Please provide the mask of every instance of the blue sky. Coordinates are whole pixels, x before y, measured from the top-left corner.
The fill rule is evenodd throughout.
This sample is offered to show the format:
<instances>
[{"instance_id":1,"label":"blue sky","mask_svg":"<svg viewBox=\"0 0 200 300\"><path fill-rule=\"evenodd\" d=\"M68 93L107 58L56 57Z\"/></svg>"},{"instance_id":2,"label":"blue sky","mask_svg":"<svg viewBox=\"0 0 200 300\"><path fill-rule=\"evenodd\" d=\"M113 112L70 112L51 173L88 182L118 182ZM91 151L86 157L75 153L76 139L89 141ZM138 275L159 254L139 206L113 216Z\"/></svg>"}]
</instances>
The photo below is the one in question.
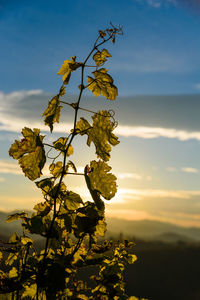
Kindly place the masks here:
<instances>
[{"instance_id":1,"label":"blue sky","mask_svg":"<svg viewBox=\"0 0 200 300\"><path fill-rule=\"evenodd\" d=\"M108 27L110 20L115 24L121 24L124 29L124 36L118 39L116 48L111 46L113 57L111 64L112 72L116 79L121 95L146 94L165 94L198 93L200 73L200 61L199 57L200 39L199 35L200 15L187 7L173 1L138 0L116 1L89 1L85 0L67 1L11 1L1 1L0 14L1 53L0 60L2 75L0 89L5 92L22 89L42 89L53 93L60 83L56 73L61 63L65 58L74 54L81 59L85 56L98 29Z\"/></svg>"},{"instance_id":2,"label":"blue sky","mask_svg":"<svg viewBox=\"0 0 200 300\"><path fill-rule=\"evenodd\" d=\"M121 143L114 149L110 164L118 178L119 193L113 203L108 204L108 215L125 217L131 219L153 219L175 223L187 226L200 226L200 161L199 157L200 147L200 123L199 119L200 103L200 38L199 34L200 16L198 1L160 0L94 1L85 0L67 1L4 1L0 0L0 34L1 38L0 57L0 139L1 143L0 156L0 210L10 210L16 208L31 208L41 197L39 191L35 190L34 184L22 176L14 160L8 157L8 149L15 138L19 138L22 126L37 127L47 134L46 139L51 142L64 133L65 129L70 130L73 119L70 111L65 108L64 125L55 127L56 132L52 137L44 126L41 115L50 99L58 90L61 84L61 78L57 73L64 60L76 54L78 62L83 60L88 53L99 29L105 29L110 23L123 25L124 35L119 37L114 45L109 44L107 48L113 55L106 65L119 88L119 97L114 103L100 98L94 100L88 91L83 100L85 106L94 110L106 108L115 110L119 125L115 132L119 134ZM74 146L76 151L73 159L80 169L91 159L95 159L94 148L83 147L79 139ZM77 93L76 89L79 76L74 73L71 83L67 89L68 93L67 100L73 98ZM78 183L69 178L69 182L76 191L83 190L84 182L78 179ZM81 146L81 156L77 154ZM88 195L85 191L86 199Z\"/></svg>"}]
</instances>

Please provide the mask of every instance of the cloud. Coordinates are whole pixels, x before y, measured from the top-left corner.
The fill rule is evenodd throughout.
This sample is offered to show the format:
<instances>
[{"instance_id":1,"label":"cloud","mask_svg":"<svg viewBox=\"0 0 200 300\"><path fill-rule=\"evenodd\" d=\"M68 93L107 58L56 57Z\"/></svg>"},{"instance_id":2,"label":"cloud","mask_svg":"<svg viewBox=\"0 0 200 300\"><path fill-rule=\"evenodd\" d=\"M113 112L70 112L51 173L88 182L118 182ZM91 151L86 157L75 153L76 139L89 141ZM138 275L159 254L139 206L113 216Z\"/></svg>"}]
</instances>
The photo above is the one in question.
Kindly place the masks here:
<instances>
[{"instance_id":1,"label":"cloud","mask_svg":"<svg viewBox=\"0 0 200 300\"><path fill-rule=\"evenodd\" d=\"M151 6L155 8L160 8L161 7L162 1L156 0L147 0L147 3Z\"/></svg>"},{"instance_id":2,"label":"cloud","mask_svg":"<svg viewBox=\"0 0 200 300\"><path fill-rule=\"evenodd\" d=\"M195 174L199 173L199 170L195 168L191 167L183 167L180 169L182 172ZM174 172L178 171L178 169L174 167L168 167L165 169L169 172Z\"/></svg>"},{"instance_id":3,"label":"cloud","mask_svg":"<svg viewBox=\"0 0 200 300\"><path fill-rule=\"evenodd\" d=\"M6 160L0 160L0 173L10 174L21 175L23 174L21 170L21 169L17 163L8 161Z\"/></svg>"},{"instance_id":4,"label":"cloud","mask_svg":"<svg viewBox=\"0 0 200 300\"><path fill-rule=\"evenodd\" d=\"M188 173L199 173L199 170L195 168L189 167L186 167L182 168L182 171Z\"/></svg>"},{"instance_id":5,"label":"cloud","mask_svg":"<svg viewBox=\"0 0 200 300\"><path fill-rule=\"evenodd\" d=\"M116 107L116 116L119 116L119 126L115 129L115 133L121 136L128 137L136 137L146 139L150 139L162 137L184 141L194 139L200 141L200 123L199 118L200 102L199 96L148 96L144 97L140 96L130 98L130 97L118 99L118 104ZM40 90L32 90L28 91L20 91L7 94L0 92L0 130L6 133L2 134L2 138L10 132L19 133L24 126L32 128L39 128L44 132L49 132L48 126L45 126L41 115L47 105L49 99L51 99L51 95L45 93ZM59 124L55 123L55 133L69 133L73 125L73 114L68 110L64 112L64 117ZM86 102L86 107L92 104L92 109L97 112L98 106L102 107L101 101L97 102L87 97Z\"/></svg>"},{"instance_id":6,"label":"cloud","mask_svg":"<svg viewBox=\"0 0 200 300\"><path fill-rule=\"evenodd\" d=\"M137 0L137 2L144 5L145 4L146 4L156 9L157 9L163 6L166 7L168 7L170 5L177 5L177 0Z\"/></svg>"},{"instance_id":7,"label":"cloud","mask_svg":"<svg viewBox=\"0 0 200 300\"><path fill-rule=\"evenodd\" d=\"M0 178L0 183L5 182L5 178L1 177Z\"/></svg>"},{"instance_id":8,"label":"cloud","mask_svg":"<svg viewBox=\"0 0 200 300\"><path fill-rule=\"evenodd\" d=\"M172 128L151 127L127 126L118 126L115 131L117 135L118 134L122 136L129 137L137 137L146 139L150 139L162 137L169 138L175 138L181 141L186 141L192 139L200 140L200 131L198 132L191 132L183 130L179 130Z\"/></svg>"}]
</instances>

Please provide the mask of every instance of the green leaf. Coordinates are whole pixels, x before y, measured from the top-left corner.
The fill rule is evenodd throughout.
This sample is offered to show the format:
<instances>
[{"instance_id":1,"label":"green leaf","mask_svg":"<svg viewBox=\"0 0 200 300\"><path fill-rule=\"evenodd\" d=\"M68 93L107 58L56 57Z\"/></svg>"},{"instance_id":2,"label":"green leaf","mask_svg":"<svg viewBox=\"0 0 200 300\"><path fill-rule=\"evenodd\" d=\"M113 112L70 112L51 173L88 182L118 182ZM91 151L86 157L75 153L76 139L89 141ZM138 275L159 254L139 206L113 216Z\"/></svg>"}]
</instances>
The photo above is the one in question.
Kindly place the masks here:
<instances>
[{"instance_id":1,"label":"green leaf","mask_svg":"<svg viewBox=\"0 0 200 300\"><path fill-rule=\"evenodd\" d=\"M27 213L23 212L21 213L16 213L8 216L6 222L7 223L9 223L13 221L23 219L27 217L29 215Z\"/></svg>"},{"instance_id":2,"label":"green leaf","mask_svg":"<svg viewBox=\"0 0 200 300\"><path fill-rule=\"evenodd\" d=\"M68 210L75 210L81 206L79 205L84 203L83 202L79 194L75 193L71 191L66 191L63 195L64 203L64 207Z\"/></svg>"},{"instance_id":3,"label":"green leaf","mask_svg":"<svg viewBox=\"0 0 200 300\"><path fill-rule=\"evenodd\" d=\"M97 70L93 72L94 78L87 76L88 89L93 93L95 97L100 96L101 94L110 100L115 100L116 96L117 98L118 92L117 87L113 84L113 80L112 77L108 74L107 73L107 69L103 68L99 69L101 70Z\"/></svg>"},{"instance_id":4,"label":"green leaf","mask_svg":"<svg viewBox=\"0 0 200 300\"><path fill-rule=\"evenodd\" d=\"M93 55L93 59L96 63L97 66L101 66L102 65L107 61L107 57L112 57L110 53L109 53L107 49L103 49L102 51L98 51Z\"/></svg>"},{"instance_id":5,"label":"green leaf","mask_svg":"<svg viewBox=\"0 0 200 300\"><path fill-rule=\"evenodd\" d=\"M71 57L71 60L65 60L63 65L61 67L58 73L56 74L61 75L63 75L62 79L64 84L68 84L71 74L71 72L72 72L78 68L82 66L82 63L80 63L76 62L76 56Z\"/></svg>"},{"instance_id":6,"label":"green leaf","mask_svg":"<svg viewBox=\"0 0 200 300\"><path fill-rule=\"evenodd\" d=\"M50 128L51 133L53 130L53 125L55 122L59 123L60 116L60 112L62 108L62 106L60 104L59 95L57 95L53 97L49 103L47 109L44 111L43 116L45 117L44 121L46 126L47 124Z\"/></svg>"},{"instance_id":7,"label":"green leaf","mask_svg":"<svg viewBox=\"0 0 200 300\"><path fill-rule=\"evenodd\" d=\"M10 147L9 154L11 156L15 159L18 159L18 161L22 169L22 170L25 174L30 180L34 180L39 177L40 177L42 173L41 171L44 166L46 159L44 148L42 141L44 137L44 136L40 135L40 130L35 128L32 130L26 127L22 129L22 133L24 137L21 141L15 140L15 143Z\"/></svg>"},{"instance_id":8,"label":"green leaf","mask_svg":"<svg viewBox=\"0 0 200 300\"><path fill-rule=\"evenodd\" d=\"M108 164L103 161L91 161L90 166L91 172L87 174L89 178L91 183L91 186L93 190L97 190L106 200L109 200L114 197L117 190L116 180L116 176L108 172L112 169L111 168Z\"/></svg>"}]
</instances>

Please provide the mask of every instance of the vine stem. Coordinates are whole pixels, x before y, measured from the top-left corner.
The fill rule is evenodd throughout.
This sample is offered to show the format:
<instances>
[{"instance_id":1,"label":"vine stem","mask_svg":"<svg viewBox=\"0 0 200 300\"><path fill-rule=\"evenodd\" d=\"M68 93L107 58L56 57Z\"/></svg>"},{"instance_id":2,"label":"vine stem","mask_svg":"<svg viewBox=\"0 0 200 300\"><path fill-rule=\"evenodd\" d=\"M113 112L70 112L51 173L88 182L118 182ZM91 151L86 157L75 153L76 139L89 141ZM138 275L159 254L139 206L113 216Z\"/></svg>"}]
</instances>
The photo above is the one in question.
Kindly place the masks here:
<instances>
[{"instance_id":1,"label":"vine stem","mask_svg":"<svg viewBox=\"0 0 200 300\"><path fill-rule=\"evenodd\" d=\"M65 168L68 150L73 140L77 133L76 130L76 126L78 114L80 107L79 107L83 91L85 89L84 84L84 70L87 62L94 51L98 49L98 47L110 40L113 36L109 36L109 38L105 39L97 45L99 39L102 37L99 35L96 40L94 44L92 49L84 61L81 67L81 79L80 90L77 102L75 108L74 124L72 133L68 144L67 147L64 152L63 165L62 171L59 182L57 188L54 198L54 205L53 216L48 232L45 245L45 249L43 259L43 264L45 261L45 259L47 255L48 246L51 234L55 220L57 216L56 207L56 203L59 193L62 181L64 177L65 173ZM79 249L77 248L76 252Z\"/></svg>"}]
</instances>

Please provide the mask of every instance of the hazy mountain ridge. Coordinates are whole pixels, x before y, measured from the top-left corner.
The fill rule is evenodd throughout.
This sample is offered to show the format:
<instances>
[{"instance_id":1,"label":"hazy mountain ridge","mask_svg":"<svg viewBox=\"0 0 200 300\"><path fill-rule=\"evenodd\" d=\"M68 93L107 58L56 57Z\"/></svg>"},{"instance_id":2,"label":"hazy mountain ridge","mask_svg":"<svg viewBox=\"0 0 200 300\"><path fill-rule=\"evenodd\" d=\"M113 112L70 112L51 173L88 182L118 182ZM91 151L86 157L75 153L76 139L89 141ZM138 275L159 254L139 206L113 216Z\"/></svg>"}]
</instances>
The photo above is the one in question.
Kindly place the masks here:
<instances>
[{"instance_id":1,"label":"hazy mountain ridge","mask_svg":"<svg viewBox=\"0 0 200 300\"><path fill-rule=\"evenodd\" d=\"M188 242L200 242L200 228L194 227L183 227L169 223L152 220L127 220L115 218L107 218L106 221L108 226L108 230L106 236L109 237L113 236L118 238L121 234L125 237L134 238L134 237L139 238L151 240L159 240L169 242L183 241ZM22 233L21 223L20 221L16 221L9 223L5 223L8 215L16 212L16 211L8 213L4 212L0 212L0 234L4 236L8 236L15 232Z\"/></svg>"}]
</instances>

